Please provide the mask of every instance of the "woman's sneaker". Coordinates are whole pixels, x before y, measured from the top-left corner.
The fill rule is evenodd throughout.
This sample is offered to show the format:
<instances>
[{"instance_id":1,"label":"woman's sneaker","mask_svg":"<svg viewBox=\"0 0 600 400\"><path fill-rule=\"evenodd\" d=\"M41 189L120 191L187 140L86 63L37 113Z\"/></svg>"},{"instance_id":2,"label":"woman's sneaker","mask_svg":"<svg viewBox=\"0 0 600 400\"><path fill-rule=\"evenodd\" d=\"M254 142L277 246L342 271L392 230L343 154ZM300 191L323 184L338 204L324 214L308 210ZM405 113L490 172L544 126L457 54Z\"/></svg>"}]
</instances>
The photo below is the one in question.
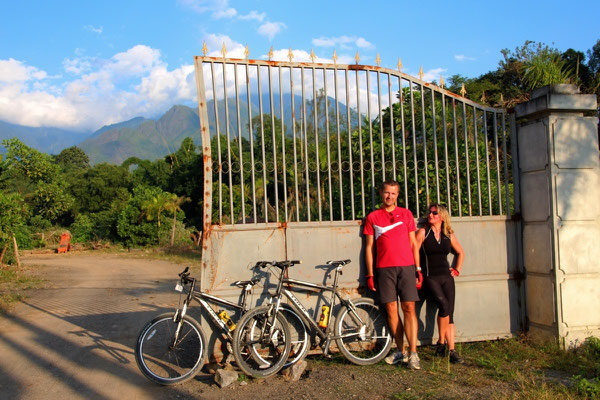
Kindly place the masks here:
<instances>
[{"instance_id":1,"label":"woman's sneaker","mask_svg":"<svg viewBox=\"0 0 600 400\"><path fill-rule=\"evenodd\" d=\"M414 370L419 370L421 369L420 364L420 360L417 354L418 353L411 353L409 357L408 366L409 369Z\"/></svg>"},{"instance_id":2,"label":"woman's sneaker","mask_svg":"<svg viewBox=\"0 0 600 400\"><path fill-rule=\"evenodd\" d=\"M436 356L443 357L446 355L446 344L444 343L437 343L436 351L435 352Z\"/></svg>"},{"instance_id":3,"label":"woman's sneaker","mask_svg":"<svg viewBox=\"0 0 600 400\"><path fill-rule=\"evenodd\" d=\"M462 359L459 357L458 353L454 350L450 350L449 355L449 359L451 363L462 363Z\"/></svg>"},{"instance_id":4,"label":"woman's sneaker","mask_svg":"<svg viewBox=\"0 0 600 400\"><path fill-rule=\"evenodd\" d=\"M409 359L408 355L405 353L400 352L402 351L397 351L385 357L385 361L387 364L394 365L400 363L408 363Z\"/></svg>"}]
</instances>

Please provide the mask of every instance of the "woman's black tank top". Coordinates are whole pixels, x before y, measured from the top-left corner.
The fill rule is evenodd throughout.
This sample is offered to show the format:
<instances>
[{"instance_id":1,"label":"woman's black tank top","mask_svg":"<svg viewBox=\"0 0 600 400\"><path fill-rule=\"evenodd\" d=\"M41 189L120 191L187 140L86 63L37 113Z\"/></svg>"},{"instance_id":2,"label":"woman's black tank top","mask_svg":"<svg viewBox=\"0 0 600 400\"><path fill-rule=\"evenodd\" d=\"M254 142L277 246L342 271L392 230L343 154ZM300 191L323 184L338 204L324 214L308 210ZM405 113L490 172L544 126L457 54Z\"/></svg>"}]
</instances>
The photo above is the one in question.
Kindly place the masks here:
<instances>
[{"instance_id":1,"label":"woman's black tank top","mask_svg":"<svg viewBox=\"0 0 600 400\"><path fill-rule=\"evenodd\" d=\"M449 267L450 268L447 257L451 250L451 239L442 233L440 235L440 243L436 240L434 232L429 227L426 231L426 236L420 250L420 257L421 267L425 276L438 275L450 275Z\"/></svg>"}]
</instances>

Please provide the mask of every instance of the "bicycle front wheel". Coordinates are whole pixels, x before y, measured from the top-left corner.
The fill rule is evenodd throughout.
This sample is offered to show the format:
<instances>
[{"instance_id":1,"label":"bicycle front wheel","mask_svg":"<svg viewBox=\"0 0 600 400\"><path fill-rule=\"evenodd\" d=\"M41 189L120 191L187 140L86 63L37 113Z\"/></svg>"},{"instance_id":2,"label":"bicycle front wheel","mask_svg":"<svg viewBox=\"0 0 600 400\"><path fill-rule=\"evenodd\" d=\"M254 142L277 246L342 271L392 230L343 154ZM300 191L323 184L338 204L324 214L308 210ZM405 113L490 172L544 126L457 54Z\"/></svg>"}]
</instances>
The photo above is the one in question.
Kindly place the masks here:
<instances>
[{"instance_id":1,"label":"bicycle front wheel","mask_svg":"<svg viewBox=\"0 0 600 400\"><path fill-rule=\"evenodd\" d=\"M273 325L271 327L270 306L263 306L251 310L244 314L238 323L235 332L233 343L234 356L238 366L245 374L258 378L264 378L275 374L282 369L288 358L291 347L291 339L290 330L284 317L278 312Z\"/></svg>"},{"instance_id":2,"label":"bicycle front wheel","mask_svg":"<svg viewBox=\"0 0 600 400\"><path fill-rule=\"evenodd\" d=\"M175 335L179 324L173 321L173 313L166 313L158 316L149 322L141 331L138 338L135 353L136 361L141 371L149 380L162 385L169 385L183 382L192 378L202 366L205 353L205 336L199 324L193 318L186 316L182 319L177 341Z\"/></svg>"},{"instance_id":3,"label":"bicycle front wheel","mask_svg":"<svg viewBox=\"0 0 600 400\"><path fill-rule=\"evenodd\" d=\"M363 298L352 302L355 308L355 312L348 307L342 307L336 318L335 326L336 342L340 351L348 360L357 365L369 365L377 363L387 355L392 344L392 338L389 331L385 317L374 303L372 299L367 298Z\"/></svg>"},{"instance_id":4,"label":"bicycle front wheel","mask_svg":"<svg viewBox=\"0 0 600 400\"><path fill-rule=\"evenodd\" d=\"M306 355L309 349L309 336L305 324L299 315L295 311L293 308L286 304L281 304L281 313L284 317L290 329L290 335L291 347L289 357L283 367L287 368L303 359Z\"/></svg>"}]
</instances>

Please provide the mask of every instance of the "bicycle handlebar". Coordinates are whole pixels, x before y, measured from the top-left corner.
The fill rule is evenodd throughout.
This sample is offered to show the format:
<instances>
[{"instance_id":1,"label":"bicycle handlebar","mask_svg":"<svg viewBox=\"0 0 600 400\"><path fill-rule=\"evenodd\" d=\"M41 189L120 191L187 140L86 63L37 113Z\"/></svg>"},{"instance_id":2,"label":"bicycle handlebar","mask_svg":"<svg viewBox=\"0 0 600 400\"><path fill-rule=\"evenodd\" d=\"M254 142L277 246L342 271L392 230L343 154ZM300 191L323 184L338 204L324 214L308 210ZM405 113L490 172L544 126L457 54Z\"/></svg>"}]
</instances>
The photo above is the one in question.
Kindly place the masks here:
<instances>
[{"instance_id":1,"label":"bicycle handlebar","mask_svg":"<svg viewBox=\"0 0 600 400\"><path fill-rule=\"evenodd\" d=\"M182 272L178 274L180 276L181 280L184 284L189 283L190 283L195 279L193 278L189 278L190 273L189 272L189 266L187 266Z\"/></svg>"}]
</instances>

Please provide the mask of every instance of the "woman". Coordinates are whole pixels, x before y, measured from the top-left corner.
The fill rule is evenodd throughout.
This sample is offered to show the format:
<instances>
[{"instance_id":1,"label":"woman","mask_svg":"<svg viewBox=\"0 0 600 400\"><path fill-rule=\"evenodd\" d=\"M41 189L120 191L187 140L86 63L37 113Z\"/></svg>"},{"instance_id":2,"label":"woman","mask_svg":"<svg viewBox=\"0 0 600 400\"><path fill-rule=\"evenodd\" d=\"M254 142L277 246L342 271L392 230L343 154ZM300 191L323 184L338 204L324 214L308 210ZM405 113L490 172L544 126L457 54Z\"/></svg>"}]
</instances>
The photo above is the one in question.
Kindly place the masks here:
<instances>
[{"instance_id":1,"label":"woman","mask_svg":"<svg viewBox=\"0 0 600 400\"><path fill-rule=\"evenodd\" d=\"M429 298L435 302L439 310L437 320L439 332L438 347L436 351L437 355L445 355L447 345L449 351L449 358L451 363L458 363L462 361L455 349L455 330L453 318L455 298L455 289L454 278L460 275L465 254L451 227L449 214L446 208L439 204L433 204L429 206L426 226L418 231L416 237L420 250L420 261L424 280L423 285L427 292ZM452 251L455 255L455 267L450 267L446 256Z\"/></svg>"}]
</instances>

